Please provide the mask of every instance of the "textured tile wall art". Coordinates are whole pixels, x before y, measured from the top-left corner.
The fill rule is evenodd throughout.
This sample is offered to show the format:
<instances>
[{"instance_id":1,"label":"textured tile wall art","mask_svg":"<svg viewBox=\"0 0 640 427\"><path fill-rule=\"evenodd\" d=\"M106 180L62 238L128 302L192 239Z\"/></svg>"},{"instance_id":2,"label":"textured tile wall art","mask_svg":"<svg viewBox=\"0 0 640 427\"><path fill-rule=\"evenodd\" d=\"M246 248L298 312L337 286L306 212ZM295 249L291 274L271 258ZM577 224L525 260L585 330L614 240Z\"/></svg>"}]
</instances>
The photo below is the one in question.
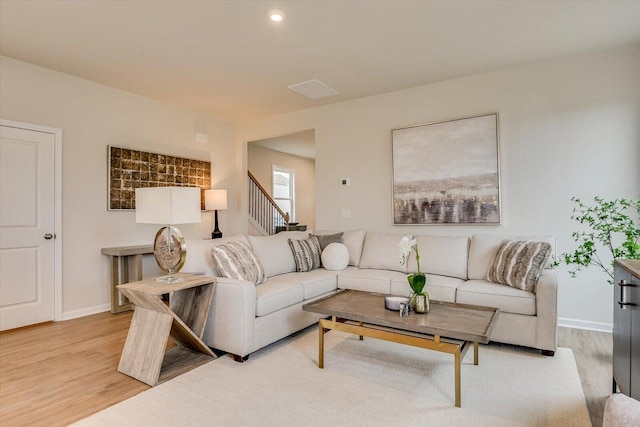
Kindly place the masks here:
<instances>
[{"instance_id":1,"label":"textured tile wall art","mask_svg":"<svg viewBox=\"0 0 640 427\"><path fill-rule=\"evenodd\" d=\"M135 188L173 186L199 187L201 191L201 209L204 209L204 190L211 188L211 162L166 155L113 146L108 146L108 167L109 173L108 210L135 210Z\"/></svg>"}]
</instances>

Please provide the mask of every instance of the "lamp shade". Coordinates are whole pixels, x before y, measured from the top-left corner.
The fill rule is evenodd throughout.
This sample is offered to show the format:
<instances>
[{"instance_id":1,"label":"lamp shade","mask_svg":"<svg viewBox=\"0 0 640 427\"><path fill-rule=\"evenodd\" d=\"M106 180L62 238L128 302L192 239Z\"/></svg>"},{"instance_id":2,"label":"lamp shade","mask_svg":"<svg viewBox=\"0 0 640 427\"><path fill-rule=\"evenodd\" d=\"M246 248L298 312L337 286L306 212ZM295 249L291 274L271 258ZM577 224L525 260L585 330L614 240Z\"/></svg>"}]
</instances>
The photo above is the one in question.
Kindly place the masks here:
<instances>
[{"instance_id":1,"label":"lamp shade","mask_svg":"<svg viewBox=\"0 0 640 427\"><path fill-rule=\"evenodd\" d=\"M227 189L211 189L209 190L205 190L205 210L225 210L228 208L227 199Z\"/></svg>"},{"instance_id":2,"label":"lamp shade","mask_svg":"<svg viewBox=\"0 0 640 427\"><path fill-rule=\"evenodd\" d=\"M200 199L200 188L194 187L149 187L149 188L136 188L136 222L140 223L173 225L178 224L197 223L201 222Z\"/></svg>"}]
</instances>

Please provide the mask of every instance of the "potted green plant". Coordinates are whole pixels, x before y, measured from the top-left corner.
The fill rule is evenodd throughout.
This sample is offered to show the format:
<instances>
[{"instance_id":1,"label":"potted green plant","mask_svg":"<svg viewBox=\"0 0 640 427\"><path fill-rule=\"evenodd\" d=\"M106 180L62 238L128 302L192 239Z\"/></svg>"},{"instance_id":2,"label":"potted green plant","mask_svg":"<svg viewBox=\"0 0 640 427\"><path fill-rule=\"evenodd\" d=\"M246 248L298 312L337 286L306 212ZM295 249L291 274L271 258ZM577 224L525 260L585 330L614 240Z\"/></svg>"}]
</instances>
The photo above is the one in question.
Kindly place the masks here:
<instances>
[{"instance_id":1,"label":"potted green plant","mask_svg":"<svg viewBox=\"0 0 640 427\"><path fill-rule=\"evenodd\" d=\"M590 206L584 203L577 196L571 199L575 205L571 219L582 225L587 230L573 231L572 236L578 246L574 251L561 254L559 258L554 260L553 266L557 266L563 263L573 267L569 271L570 277L576 277L577 272L586 267L595 266L604 271L610 278L608 282L612 285L614 280L613 265L613 260L617 258L634 259L640 259L640 198L636 200L623 198L607 201L599 197L594 197L594 204ZM612 258L610 262L603 256L602 251L608 251Z\"/></svg>"},{"instance_id":2,"label":"potted green plant","mask_svg":"<svg viewBox=\"0 0 640 427\"><path fill-rule=\"evenodd\" d=\"M411 239L407 236L403 236L399 245L400 264L404 265L408 259L412 249L416 252L417 272L409 275L407 278L409 285L412 291L410 305L413 310L418 313L425 313L429 311L429 303L428 292L423 291L426 284L426 275L420 271L420 262L419 249L415 239Z\"/></svg>"}]
</instances>

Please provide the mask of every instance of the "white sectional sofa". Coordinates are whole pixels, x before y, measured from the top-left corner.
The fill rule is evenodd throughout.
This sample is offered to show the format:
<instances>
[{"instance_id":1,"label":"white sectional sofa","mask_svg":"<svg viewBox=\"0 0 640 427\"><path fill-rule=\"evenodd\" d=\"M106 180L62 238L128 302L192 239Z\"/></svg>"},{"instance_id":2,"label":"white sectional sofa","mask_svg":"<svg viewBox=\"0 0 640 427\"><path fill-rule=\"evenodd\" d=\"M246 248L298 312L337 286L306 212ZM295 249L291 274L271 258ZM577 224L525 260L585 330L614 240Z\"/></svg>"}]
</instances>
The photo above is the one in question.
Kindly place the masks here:
<instances>
[{"instance_id":1,"label":"white sectional sofa","mask_svg":"<svg viewBox=\"0 0 640 427\"><path fill-rule=\"evenodd\" d=\"M414 255L404 266L399 263L398 243L405 234L366 232L362 230L344 231L342 239L349 252L349 266L339 272L321 268L306 272L296 272L296 265L287 239L307 239L310 232L287 232L265 237L239 235L224 239L187 241L187 259L182 271L218 277L217 269L211 256L212 247L234 241L240 241L250 246L262 265L267 277L266 282L256 285L250 281L217 277L211 310L204 333L203 339L210 347L230 353L239 361L245 360L252 352L317 322L320 315L302 311L302 305L342 289L362 290L395 295L409 295L410 289L406 278L407 274L418 271ZM540 349L546 355L554 355L557 343L557 282L554 271L547 269L543 271L533 292L528 292L505 285L486 281L487 272L501 241L507 239L546 241L555 249L555 239L550 236L502 236L474 235L470 237L449 237L425 235L415 235L421 258L421 270L427 274L427 289L431 299L443 301L498 307L501 311L490 340Z\"/></svg>"}]
</instances>

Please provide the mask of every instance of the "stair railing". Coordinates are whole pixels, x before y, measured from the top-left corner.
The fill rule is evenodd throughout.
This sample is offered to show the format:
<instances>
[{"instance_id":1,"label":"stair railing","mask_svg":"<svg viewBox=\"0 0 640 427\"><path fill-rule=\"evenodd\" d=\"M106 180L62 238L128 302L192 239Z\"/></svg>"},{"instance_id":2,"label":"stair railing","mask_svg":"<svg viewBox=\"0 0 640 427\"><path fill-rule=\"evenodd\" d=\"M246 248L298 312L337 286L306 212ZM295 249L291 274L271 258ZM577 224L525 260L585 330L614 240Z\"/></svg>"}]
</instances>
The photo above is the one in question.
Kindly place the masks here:
<instances>
[{"instance_id":1,"label":"stair railing","mask_svg":"<svg viewBox=\"0 0 640 427\"><path fill-rule=\"evenodd\" d=\"M268 235L272 235L276 233L278 227L283 227L287 231L290 218L289 214L282 211L275 201L253 175L248 170L249 184L249 213L256 223L261 226Z\"/></svg>"}]
</instances>

